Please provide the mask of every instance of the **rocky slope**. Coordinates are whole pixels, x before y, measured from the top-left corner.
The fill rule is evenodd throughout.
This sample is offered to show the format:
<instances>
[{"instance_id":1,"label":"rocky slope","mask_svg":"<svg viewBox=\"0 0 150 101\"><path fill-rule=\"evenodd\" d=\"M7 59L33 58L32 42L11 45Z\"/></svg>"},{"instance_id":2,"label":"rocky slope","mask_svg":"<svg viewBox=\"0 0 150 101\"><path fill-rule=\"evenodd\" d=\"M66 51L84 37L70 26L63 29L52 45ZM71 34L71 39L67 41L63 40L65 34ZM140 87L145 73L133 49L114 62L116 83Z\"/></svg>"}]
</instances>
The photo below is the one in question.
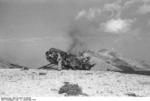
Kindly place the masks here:
<instances>
[{"instance_id":1,"label":"rocky slope","mask_svg":"<svg viewBox=\"0 0 150 101\"><path fill-rule=\"evenodd\" d=\"M88 51L84 53L85 56L89 56L91 58L91 62L94 63L96 63L96 66L102 70L118 71L129 73L136 73L145 74L145 73L150 75L150 65L144 62L137 62L137 61L125 58L117 52L115 50L103 49L101 50L97 51L99 52Z\"/></svg>"},{"instance_id":2,"label":"rocky slope","mask_svg":"<svg viewBox=\"0 0 150 101\"><path fill-rule=\"evenodd\" d=\"M0 59L0 69L14 69L18 68L19 69L30 68L30 67L18 65L19 64L12 63L8 61L6 61L2 59Z\"/></svg>"}]
</instances>

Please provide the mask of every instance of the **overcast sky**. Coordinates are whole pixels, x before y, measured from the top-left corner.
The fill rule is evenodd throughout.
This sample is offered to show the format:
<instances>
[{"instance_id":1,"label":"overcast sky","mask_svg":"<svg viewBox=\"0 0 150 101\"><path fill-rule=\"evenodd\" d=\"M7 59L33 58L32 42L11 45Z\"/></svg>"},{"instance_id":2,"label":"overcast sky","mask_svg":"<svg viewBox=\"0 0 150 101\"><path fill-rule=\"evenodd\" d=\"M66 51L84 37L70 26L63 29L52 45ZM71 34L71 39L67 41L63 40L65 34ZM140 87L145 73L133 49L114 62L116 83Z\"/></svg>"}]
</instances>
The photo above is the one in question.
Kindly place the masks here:
<instances>
[{"instance_id":1,"label":"overcast sky","mask_svg":"<svg viewBox=\"0 0 150 101\"><path fill-rule=\"evenodd\" d=\"M104 48L112 48L118 51L126 57L138 60L150 60L150 32L150 0L0 0L0 58L23 65L38 67L47 63L46 59L44 55L47 50L52 47L61 48L59 49L67 50L72 42L69 31L75 28L79 29L79 33L74 33L76 38L81 37L80 40L83 40L89 49L94 50L98 50Z\"/></svg>"}]
</instances>

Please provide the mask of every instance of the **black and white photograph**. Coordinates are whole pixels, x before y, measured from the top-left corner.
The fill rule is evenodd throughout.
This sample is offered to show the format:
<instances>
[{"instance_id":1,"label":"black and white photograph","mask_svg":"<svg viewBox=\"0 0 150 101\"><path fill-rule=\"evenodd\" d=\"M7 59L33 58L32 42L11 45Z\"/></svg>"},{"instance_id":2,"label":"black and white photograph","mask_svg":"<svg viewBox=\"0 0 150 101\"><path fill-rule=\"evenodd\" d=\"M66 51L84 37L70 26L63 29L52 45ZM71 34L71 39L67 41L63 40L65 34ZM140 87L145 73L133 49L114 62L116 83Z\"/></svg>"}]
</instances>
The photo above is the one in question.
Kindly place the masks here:
<instances>
[{"instance_id":1,"label":"black and white photograph","mask_svg":"<svg viewBox=\"0 0 150 101\"><path fill-rule=\"evenodd\" d=\"M0 93L1 101L37 101L33 97L87 97L125 97L129 98L134 97L150 97L150 0L0 0Z\"/></svg>"}]
</instances>

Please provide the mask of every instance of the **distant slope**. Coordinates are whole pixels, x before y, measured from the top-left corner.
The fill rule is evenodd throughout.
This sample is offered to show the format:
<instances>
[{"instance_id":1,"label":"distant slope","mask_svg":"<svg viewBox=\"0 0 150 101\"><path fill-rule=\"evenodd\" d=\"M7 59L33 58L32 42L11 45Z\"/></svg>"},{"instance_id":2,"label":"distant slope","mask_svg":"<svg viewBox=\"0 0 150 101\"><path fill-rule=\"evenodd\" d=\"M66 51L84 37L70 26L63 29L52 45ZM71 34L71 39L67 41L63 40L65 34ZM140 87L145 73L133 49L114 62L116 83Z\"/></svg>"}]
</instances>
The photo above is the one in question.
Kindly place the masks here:
<instances>
[{"instance_id":1,"label":"distant slope","mask_svg":"<svg viewBox=\"0 0 150 101\"><path fill-rule=\"evenodd\" d=\"M30 67L23 66L9 62L10 61L6 61L2 59L0 59L0 69L8 69L21 68L19 69L24 68L28 68Z\"/></svg>"},{"instance_id":2,"label":"distant slope","mask_svg":"<svg viewBox=\"0 0 150 101\"><path fill-rule=\"evenodd\" d=\"M91 58L91 62L98 63L96 64L100 66L97 67L99 67L103 70L107 70L108 68L108 70L117 71L121 71L129 73L138 72L138 73L143 72L143 74L145 70L145 72L150 74L150 65L147 64L143 62L142 63L140 62L135 61L128 59L125 58L116 52L116 51L108 49L101 49L103 50L99 50L98 52L88 51L87 51L83 54L86 56L90 56ZM105 65L104 67L100 67L101 65ZM107 69L106 68L107 66Z\"/></svg>"}]
</instances>

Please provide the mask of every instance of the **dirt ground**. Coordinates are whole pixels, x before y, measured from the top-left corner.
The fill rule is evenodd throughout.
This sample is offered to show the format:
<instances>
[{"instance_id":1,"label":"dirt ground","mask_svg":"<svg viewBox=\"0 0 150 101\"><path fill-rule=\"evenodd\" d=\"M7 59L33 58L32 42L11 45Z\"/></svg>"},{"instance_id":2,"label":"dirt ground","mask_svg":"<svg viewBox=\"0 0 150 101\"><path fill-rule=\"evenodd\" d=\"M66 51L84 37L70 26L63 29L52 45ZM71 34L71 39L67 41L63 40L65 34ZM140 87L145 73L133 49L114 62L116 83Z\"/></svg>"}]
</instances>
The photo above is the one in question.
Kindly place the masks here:
<instances>
[{"instance_id":1,"label":"dirt ground","mask_svg":"<svg viewBox=\"0 0 150 101\"><path fill-rule=\"evenodd\" d=\"M53 70L53 71L33 69L26 70L14 69L0 69L0 96L31 96L37 97L64 96L64 94L58 94L59 89L64 85L64 82L69 82L73 84L78 84L82 89L83 93L85 93L89 96L140 96L150 96L150 76L131 74L125 74L116 72L106 71L74 71L70 70L66 71L65 70L61 71L57 71Z\"/></svg>"}]
</instances>

